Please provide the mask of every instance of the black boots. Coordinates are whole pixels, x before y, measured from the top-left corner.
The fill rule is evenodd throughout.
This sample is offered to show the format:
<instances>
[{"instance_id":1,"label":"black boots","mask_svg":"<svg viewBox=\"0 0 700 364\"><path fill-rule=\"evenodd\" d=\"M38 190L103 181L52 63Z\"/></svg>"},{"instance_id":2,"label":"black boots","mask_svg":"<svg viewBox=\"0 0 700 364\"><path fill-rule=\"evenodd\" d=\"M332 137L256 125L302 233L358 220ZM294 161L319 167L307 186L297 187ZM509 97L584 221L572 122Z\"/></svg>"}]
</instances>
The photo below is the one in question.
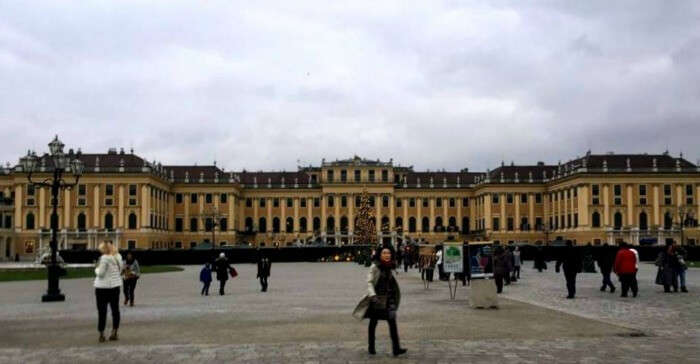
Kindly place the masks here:
<instances>
[{"instance_id":1,"label":"black boots","mask_svg":"<svg viewBox=\"0 0 700 364\"><path fill-rule=\"evenodd\" d=\"M393 350L393 354L394 356L398 356L406 353L407 351L407 349L401 348L394 348Z\"/></svg>"},{"instance_id":2,"label":"black boots","mask_svg":"<svg viewBox=\"0 0 700 364\"><path fill-rule=\"evenodd\" d=\"M110 341L117 341L118 339L118 334L116 329L114 329L111 334L109 338Z\"/></svg>"}]
</instances>

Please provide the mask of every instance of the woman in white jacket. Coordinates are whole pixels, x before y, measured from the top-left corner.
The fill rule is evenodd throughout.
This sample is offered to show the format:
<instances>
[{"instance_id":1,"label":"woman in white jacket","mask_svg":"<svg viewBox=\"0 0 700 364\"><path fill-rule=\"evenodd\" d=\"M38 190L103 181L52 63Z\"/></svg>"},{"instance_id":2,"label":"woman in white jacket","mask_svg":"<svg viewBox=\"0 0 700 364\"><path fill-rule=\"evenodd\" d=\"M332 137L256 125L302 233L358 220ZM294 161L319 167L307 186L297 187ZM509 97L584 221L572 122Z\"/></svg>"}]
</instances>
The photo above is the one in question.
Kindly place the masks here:
<instances>
[{"instance_id":1,"label":"woman in white jacket","mask_svg":"<svg viewBox=\"0 0 700 364\"><path fill-rule=\"evenodd\" d=\"M95 269L96 277L94 283L98 314L98 320L99 342L105 342L104 330L106 325L107 306L109 305L112 313L112 332L109 338L110 341L118 340L118 330L120 321L119 302L120 288L122 285L121 273L124 266L121 256L111 242L103 242L99 245L98 249L102 254Z\"/></svg>"}]
</instances>

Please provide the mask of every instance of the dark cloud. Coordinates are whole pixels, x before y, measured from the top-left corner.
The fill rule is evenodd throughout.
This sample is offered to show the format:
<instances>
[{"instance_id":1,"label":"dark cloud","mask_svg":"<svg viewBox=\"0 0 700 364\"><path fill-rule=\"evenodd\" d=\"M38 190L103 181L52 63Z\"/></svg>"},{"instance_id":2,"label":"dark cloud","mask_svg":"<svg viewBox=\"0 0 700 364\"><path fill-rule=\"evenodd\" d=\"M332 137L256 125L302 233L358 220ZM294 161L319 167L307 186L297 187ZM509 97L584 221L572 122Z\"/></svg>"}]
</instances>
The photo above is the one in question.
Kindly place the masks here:
<instances>
[{"instance_id":1,"label":"dark cloud","mask_svg":"<svg viewBox=\"0 0 700 364\"><path fill-rule=\"evenodd\" d=\"M59 133L67 144L89 151L105 151L109 147L132 147L145 158L175 164L213 162L230 169L296 169L297 159L306 164L358 154L373 159L389 159L421 169L491 169L503 160L527 163L573 158L591 148L595 152L681 152L692 161L699 157L700 113L700 5L695 2L632 1L462 2L334 2L304 1L269 3L210 1L203 3L179 1L143 2L117 1L95 4L1 2L0 11L0 121L6 136L0 144L0 160L14 161L28 148L43 150L53 134Z\"/></svg>"}]
</instances>

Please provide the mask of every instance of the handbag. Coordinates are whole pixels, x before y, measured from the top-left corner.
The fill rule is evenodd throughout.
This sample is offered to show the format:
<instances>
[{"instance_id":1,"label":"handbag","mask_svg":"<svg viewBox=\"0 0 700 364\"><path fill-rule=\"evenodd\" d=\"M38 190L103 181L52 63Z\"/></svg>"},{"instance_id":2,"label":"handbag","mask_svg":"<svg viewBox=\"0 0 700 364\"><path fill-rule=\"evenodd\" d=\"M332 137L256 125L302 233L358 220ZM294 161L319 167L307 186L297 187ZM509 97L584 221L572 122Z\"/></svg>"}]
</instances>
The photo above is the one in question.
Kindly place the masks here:
<instances>
[{"instance_id":1,"label":"handbag","mask_svg":"<svg viewBox=\"0 0 700 364\"><path fill-rule=\"evenodd\" d=\"M229 271L231 277L234 278L238 276L238 274L235 268L231 267Z\"/></svg>"},{"instance_id":2,"label":"handbag","mask_svg":"<svg viewBox=\"0 0 700 364\"><path fill-rule=\"evenodd\" d=\"M655 280L655 284L660 285L664 285L664 279L663 275L664 273L662 268L659 268L657 271L656 279Z\"/></svg>"}]
</instances>

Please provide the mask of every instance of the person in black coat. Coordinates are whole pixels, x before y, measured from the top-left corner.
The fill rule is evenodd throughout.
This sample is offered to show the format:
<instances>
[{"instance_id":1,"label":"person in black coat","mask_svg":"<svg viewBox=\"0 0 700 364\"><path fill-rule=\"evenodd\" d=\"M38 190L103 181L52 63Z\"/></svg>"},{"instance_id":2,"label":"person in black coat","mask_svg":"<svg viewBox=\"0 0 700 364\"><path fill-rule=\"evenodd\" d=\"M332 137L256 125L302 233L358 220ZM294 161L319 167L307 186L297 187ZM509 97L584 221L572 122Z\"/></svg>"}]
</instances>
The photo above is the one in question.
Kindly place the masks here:
<instances>
[{"instance_id":1,"label":"person in black coat","mask_svg":"<svg viewBox=\"0 0 700 364\"><path fill-rule=\"evenodd\" d=\"M547 265L545 260L545 256L543 248L540 245L535 252L534 263L534 268L538 270L541 273L543 269L545 270L547 269Z\"/></svg>"},{"instance_id":2,"label":"person in black coat","mask_svg":"<svg viewBox=\"0 0 700 364\"><path fill-rule=\"evenodd\" d=\"M610 293L615 293L615 287L611 280L611 274L613 267L617 251L606 243L599 250L597 257L597 262L602 274L602 285L600 291L605 291L610 286Z\"/></svg>"},{"instance_id":3,"label":"person in black coat","mask_svg":"<svg viewBox=\"0 0 700 364\"><path fill-rule=\"evenodd\" d=\"M566 247L556 263L555 271L559 272L560 267L563 267L568 293L567 299L574 299L576 291L576 276L582 269L582 259L579 251L573 246L573 242L570 240L566 240Z\"/></svg>"},{"instance_id":4,"label":"person in black coat","mask_svg":"<svg viewBox=\"0 0 700 364\"><path fill-rule=\"evenodd\" d=\"M232 269L223 251L219 256L214 263L214 268L216 272L216 277L220 284L220 289L219 291L220 295L224 295L224 290L226 282L228 278L229 273Z\"/></svg>"},{"instance_id":5,"label":"person in black coat","mask_svg":"<svg viewBox=\"0 0 700 364\"><path fill-rule=\"evenodd\" d=\"M261 287L261 292L266 292L268 287L268 277L270 276L271 268L271 262L269 258L264 254L260 254L257 265L258 266L257 277L260 281Z\"/></svg>"}]
</instances>

